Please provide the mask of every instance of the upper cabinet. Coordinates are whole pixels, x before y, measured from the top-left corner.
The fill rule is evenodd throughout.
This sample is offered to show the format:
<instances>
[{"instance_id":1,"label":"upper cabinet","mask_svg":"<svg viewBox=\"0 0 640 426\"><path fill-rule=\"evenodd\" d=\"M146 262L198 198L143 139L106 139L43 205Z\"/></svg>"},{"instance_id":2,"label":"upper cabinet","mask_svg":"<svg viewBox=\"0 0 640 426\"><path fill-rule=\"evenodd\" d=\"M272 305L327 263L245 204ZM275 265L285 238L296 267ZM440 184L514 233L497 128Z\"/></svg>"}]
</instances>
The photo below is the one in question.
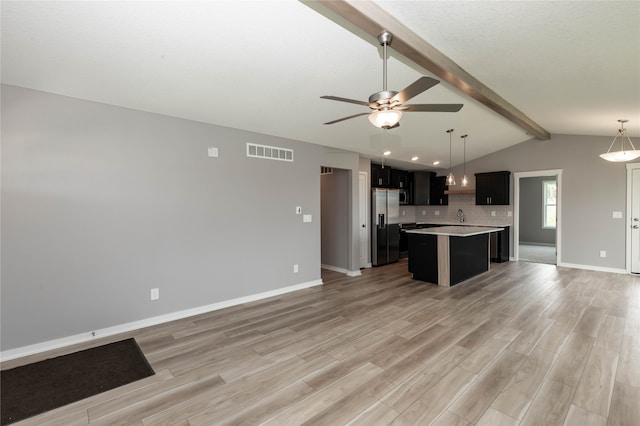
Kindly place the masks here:
<instances>
[{"instance_id":1,"label":"upper cabinet","mask_svg":"<svg viewBox=\"0 0 640 426\"><path fill-rule=\"evenodd\" d=\"M497 171L499 172L477 173L476 176L476 205L510 205L510 171Z\"/></svg>"},{"instance_id":2,"label":"upper cabinet","mask_svg":"<svg viewBox=\"0 0 640 426\"><path fill-rule=\"evenodd\" d=\"M433 172L412 172L410 180L412 183L411 191L413 196L412 200L414 205L431 205L431 181L437 174Z\"/></svg>"},{"instance_id":3,"label":"upper cabinet","mask_svg":"<svg viewBox=\"0 0 640 426\"><path fill-rule=\"evenodd\" d=\"M394 169L391 169L390 176L390 181L391 179L390 186L391 188L400 189L407 189L409 185L409 173L406 171Z\"/></svg>"},{"instance_id":4,"label":"upper cabinet","mask_svg":"<svg viewBox=\"0 0 640 426\"><path fill-rule=\"evenodd\" d=\"M448 188L446 184L446 176L440 176L431 178L430 205L448 205L448 200L449 196L445 192Z\"/></svg>"},{"instance_id":5,"label":"upper cabinet","mask_svg":"<svg viewBox=\"0 0 640 426\"><path fill-rule=\"evenodd\" d=\"M387 166L383 167L381 164L371 163L371 185L372 187L400 189L409 189L409 172L392 168Z\"/></svg>"},{"instance_id":6,"label":"upper cabinet","mask_svg":"<svg viewBox=\"0 0 640 426\"><path fill-rule=\"evenodd\" d=\"M379 164L371 163L371 186L374 188L390 188L391 180L391 167L383 167Z\"/></svg>"}]
</instances>

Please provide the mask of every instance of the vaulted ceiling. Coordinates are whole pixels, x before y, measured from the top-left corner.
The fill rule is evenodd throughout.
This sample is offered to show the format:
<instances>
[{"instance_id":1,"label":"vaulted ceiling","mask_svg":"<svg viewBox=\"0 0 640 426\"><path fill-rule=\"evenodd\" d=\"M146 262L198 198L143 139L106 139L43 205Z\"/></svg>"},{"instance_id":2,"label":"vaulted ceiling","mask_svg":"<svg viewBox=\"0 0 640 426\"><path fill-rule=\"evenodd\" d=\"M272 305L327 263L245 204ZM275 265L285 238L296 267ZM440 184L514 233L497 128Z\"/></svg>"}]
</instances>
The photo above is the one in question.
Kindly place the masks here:
<instances>
[{"instance_id":1,"label":"vaulted ceiling","mask_svg":"<svg viewBox=\"0 0 640 426\"><path fill-rule=\"evenodd\" d=\"M434 168L432 162L440 159L442 168L449 167L449 139L445 131L453 127L453 165L462 163L462 134L468 134L467 161L533 138L530 132L394 48L392 41L388 66L388 89L399 91L423 75L436 77L441 83L412 99L410 103L461 103L465 106L457 113L406 112L399 128L386 131L374 128L364 116L326 126L321 123L368 110L363 106L320 99L325 94L367 101L370 94L382 90L382 50L372 33L319 2L278 1L122 2L41 2L1 1L2 83L299 140L358 152L366 156L379 159L383 150L391 150L388 161L412 168ZM375 1L373 6L402 25L403 29L426 42L542 129L553 134L601 135L614 137L620 118L627 119L630 136L640 137L640 1L453 1ZM409 159L414 155L420 158L413 164Z\"/></svg>"}]
</instances>

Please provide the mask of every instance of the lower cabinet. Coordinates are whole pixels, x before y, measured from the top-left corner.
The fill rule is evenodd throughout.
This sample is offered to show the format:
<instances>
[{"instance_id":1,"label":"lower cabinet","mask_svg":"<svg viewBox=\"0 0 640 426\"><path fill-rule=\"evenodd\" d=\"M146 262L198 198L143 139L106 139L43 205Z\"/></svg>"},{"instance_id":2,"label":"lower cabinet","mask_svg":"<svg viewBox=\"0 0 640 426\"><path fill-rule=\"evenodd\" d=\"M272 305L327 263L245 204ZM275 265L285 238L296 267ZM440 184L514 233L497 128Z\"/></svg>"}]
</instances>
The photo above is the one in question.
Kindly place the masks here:
<instances>
[{"instance_id":1,"label":"lower cabinet","mask_svg":"<svg viewBox=\"0 0 640 426\"><path fill-rule=\"evenodd\" d=\"M506 226L503 231L498 232L490 234L490 259L492 262L501 263L509 261L510 253L509 244L510 246L509 237L509 231L510 227Z\"/></svg>"}]
</instances>

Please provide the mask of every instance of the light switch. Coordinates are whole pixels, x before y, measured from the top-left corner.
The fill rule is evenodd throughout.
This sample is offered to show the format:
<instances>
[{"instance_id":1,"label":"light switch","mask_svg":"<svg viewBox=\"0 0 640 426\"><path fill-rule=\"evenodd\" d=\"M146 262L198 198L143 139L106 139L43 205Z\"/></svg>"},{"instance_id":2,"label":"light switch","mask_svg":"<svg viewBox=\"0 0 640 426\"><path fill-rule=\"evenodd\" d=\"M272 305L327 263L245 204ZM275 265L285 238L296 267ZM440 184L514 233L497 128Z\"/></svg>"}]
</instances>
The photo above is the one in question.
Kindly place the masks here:
<instances>
[{"instance_id":1,"label":"light switch","mask_svg":"<svg viewBox=\"0 0 640 426\"><path fill-rule=\"evenodd\" d=\"M296 214L298 214L298 215L302 213L302 207L298 206L296 208Z\"/></svg>"},{"instance_id":2,"label":"light switch","mask_svg":"<svg viewBox=\"0 0 640 426\"><path fill-rule=\"evenodd\" d=\"M209 147L208 150L208 156L211 157L218 157L218 148L216 147Z\"/></svg>"},{"instance_id":3,"label":"light switch","mask_svg":"<svg viewBox=\"0 0 640 426\"><path fill-rule=\"evenodd\" d=\"M617 211L613 211L612 216L612 218L617 219L621 219L622 217L622 212Z\"/></svg>"},{"instance_id":4,"label":"light switch","mask_svg":"<svg viewBox=\"0 0 640 426\"><path fill-rule=\"evenodd\" d=\"M304 214L306 215L303 215L303 222L312 222L312 215L308 214Z\"/></svg>"}]
</instances>

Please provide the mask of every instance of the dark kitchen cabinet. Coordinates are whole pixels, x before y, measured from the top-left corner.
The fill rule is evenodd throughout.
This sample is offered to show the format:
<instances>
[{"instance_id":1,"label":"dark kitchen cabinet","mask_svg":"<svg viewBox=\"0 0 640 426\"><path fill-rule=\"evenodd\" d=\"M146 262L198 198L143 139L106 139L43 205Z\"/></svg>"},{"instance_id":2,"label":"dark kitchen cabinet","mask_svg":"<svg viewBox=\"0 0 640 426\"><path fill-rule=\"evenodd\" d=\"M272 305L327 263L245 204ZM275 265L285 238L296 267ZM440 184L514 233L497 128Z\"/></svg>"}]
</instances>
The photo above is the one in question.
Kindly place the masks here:
<instances>
[{"instance_id":1,"label":"dark kitchen cabinet","mask_svg":"<svg viewBox=\"0 0 640 426\"><path fill-rule=\"evenodd\" d=\"M407 189L409 180L409 173L406 171L394 169L391 169L390 174L390 187L397 189Z\"/></svg>"},{"instance_id":2,"label":"dark kitchen cabinet","mask_svg":"<svg viewBox=\"0 0 640 426\"><path fill-rule=\"evenodd\" d=\"M499 172L477 173L476 175L476 205L510 205L510 171L500 171Z\"/></svg>"},{"instance_id":3,"label":"dark kitchen cabinet","mask_svg":"<svg viewBox=\"0 0 640 426\"><path fill-rule=\"evenodd\" d=\"M371 184L372 188L389 188L391 183L391 167L383 167L382 165L371 163Z\"/></svg>"},{"instance_id":4,"label":"dark kitchen cabinet","mask_svg":"<svg viewBox=\"0 0 640 426\"><path fill-rule=\"evenodd\" d=\"M448 188L446 184L446 176L440 176L431 178L431 182L430 205L448 205L448 195L444 193Z\"/></svg>"},{"instance_id":5,"label":"dark kitchen cabinet","mask_svg":"<svg viewBox=\"0 0 640 426\"><path fill-rule=\"evenodd\" d=\"M509 231L510 227L506 226L503 230L495 233L490 233L490 259L492 262L501 263L509 261L510 253L509 247L510 243Z\"/></svg>"},{"instance_id":6,"label":"dark kitchen cabinet","mask_svg":"<svg viewBox=\"0 0 640 426\"><path fill-rule=\"evenodd\" d=\"M410 178L412 198L414 205L431 205L431 180L436 177L436 172L412 172Z\"/></svg>"}]
</instances>

